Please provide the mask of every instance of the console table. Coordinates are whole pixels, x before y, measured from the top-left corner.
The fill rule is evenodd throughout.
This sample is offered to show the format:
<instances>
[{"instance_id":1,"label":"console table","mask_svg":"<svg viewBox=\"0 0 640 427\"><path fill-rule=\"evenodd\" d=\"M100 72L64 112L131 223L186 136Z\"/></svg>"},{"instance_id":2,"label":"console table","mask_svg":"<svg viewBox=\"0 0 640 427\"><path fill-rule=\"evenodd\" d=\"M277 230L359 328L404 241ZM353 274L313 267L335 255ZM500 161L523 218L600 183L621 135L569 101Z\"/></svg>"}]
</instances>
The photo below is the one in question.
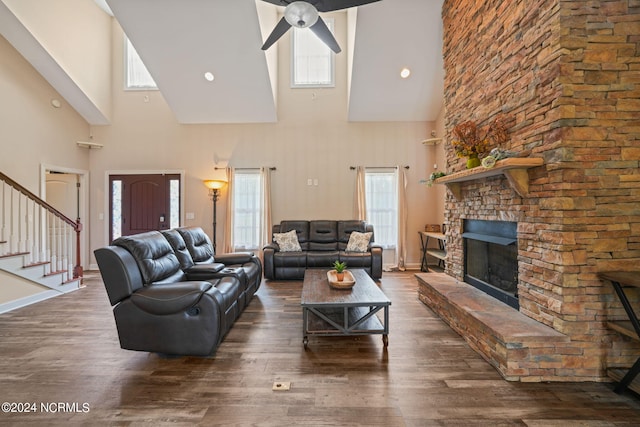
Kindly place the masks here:
<instances>
[{"instance_id":1,"label":"console table","mask_svg":"<svg viewBox=\"0 0 640 427\"><path fill-rule=\"evenodd\" d=\"M421 271L428 272L428 268L427 255L433 256L439 260L437 265L441 265L446 259L446 251L445 246L446 238L445 234L437 232L433 232L419 231L421 250ZM438 249L428 247L429 241L431 239L436 239L438 243Z\"/></svg>"},{"instance_id":2,"label":"console table","mask_svg":"<svg viewBox=\"0 0 640 427\"><path fill-rule=\"evenodd\" d=\"M602 279L610 281L617 295L620 300L629 319L628 321L607 321L607 327L616 331L636 341L640 341L640 322L630 303L624 289L633 288L640 288L640 271L637 272L602 272L597 275ZM640 356L634 364L619 382L615 389L615 393L621 393L628 387L640 372Z\"/></svg>"}]
</instances>

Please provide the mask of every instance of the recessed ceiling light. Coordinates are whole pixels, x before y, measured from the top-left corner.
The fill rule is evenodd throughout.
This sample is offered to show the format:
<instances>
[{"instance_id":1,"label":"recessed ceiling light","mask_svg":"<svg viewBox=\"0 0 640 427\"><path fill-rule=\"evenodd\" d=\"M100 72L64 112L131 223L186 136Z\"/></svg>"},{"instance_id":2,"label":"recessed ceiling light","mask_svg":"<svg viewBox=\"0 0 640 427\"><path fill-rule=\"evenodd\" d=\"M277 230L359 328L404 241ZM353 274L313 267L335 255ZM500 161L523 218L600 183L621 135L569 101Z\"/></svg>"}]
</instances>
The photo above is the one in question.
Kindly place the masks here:
<instances>
[{"instance_id":1,"label":"recessed ceiling light","mask_svg":"<svg viewBox=\"0 0 640 427\"><path fill-rule=\"evenodd\" d=\"M211 72L205 72L204 75L205 79L210 82L213 81L215 77L214 76Z\"/></svg>"},{"instance_id":2,"label":"recessed ceiling light","mask_svg":"<svg viewBox=\"0 0 640 427\"><path fill-rule=\"evenodd\" d=\"M400 75L403 79L405 79L409 77L411 73L411 70L405 67L401 70Z\"/></svg>"}]
</instances>

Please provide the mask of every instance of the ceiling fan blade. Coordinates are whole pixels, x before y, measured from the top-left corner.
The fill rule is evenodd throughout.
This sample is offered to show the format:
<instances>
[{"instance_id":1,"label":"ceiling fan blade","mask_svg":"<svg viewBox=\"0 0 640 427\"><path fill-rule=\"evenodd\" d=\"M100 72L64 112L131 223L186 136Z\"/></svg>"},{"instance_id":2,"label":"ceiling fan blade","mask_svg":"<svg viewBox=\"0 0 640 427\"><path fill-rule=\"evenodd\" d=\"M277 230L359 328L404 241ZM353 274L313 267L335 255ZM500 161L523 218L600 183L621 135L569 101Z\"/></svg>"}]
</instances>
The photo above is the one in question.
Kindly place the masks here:
<instances>
[{"instance_id":1,"label":"ceiling fan blade","mask_svg":"<svg viewBox=\"0 0 640 427\"><path fill-rule=\"evenodd\" d=\"M267 39L262 47L262 50L266 50L270 47L281 37L291 28L291 25L287 22L284 16L278 23L272 32Z\"/></svg>"},{"instance_id":2,"label":"ceiling fan blade","mask_svg":"<svg viewBox=\"0 0 640 427\"><path fill-rule=\"evenodd\" d=\"M326 12L335 11L348 8L360 6L367 4L377 2L381 0L322 0L317 2L309 1L309 3L318 3L315 6L319 12Z\"/></svg>"},{"instance_id":3,"label":"ceiling fan blade","mask_svg":"<svg viewBox=\"0 0 640 427\"><path fill-rule=\"evenodd\" d=\"M313 26L308 28L315 33L329 48L337 54L341 52L341 49L338 44L333 35L320 16L317 21Z\"/></svg>"},{"instance_id":4,"label":"ceiling fan blade","mask_svg":"<svg viewBox=\"0 0 640 427\"><path fill-rule=\"evenodd\" d=\"M273 4L277 6L285 6L292 1L284 1L284 2L281 0L262 0L265 1L265 2Z\"/></svg>"}]
</instances>

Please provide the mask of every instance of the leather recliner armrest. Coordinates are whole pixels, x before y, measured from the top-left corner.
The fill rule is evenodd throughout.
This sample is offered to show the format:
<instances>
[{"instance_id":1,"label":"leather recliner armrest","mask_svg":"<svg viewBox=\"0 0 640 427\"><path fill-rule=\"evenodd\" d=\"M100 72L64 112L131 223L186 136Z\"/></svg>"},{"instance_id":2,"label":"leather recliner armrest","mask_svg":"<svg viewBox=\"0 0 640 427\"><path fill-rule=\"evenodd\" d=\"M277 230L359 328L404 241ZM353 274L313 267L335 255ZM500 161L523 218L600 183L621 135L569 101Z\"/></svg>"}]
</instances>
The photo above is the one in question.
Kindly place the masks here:
<instances>
[{"instance_id":1,"label":"leather recliner armrest","mask_svg":"<svg viewBox=\"0 0 640 427\"><path fill-rule=\"evenodd\" d=\"M204 293L211 290L213 284L204 281L200 282L181 282L173 284L151 285L140 289L130 296L133 304L145 312L156 315L167 315L176 313L187 309L198 303Z\"/></svg>"},{"instance_id":2,"label":"leather recliner armrest","mask_svg":"<svg viewBox=\"0 0 640 427\"><path fill-rule=\"evenodd\" d=\"M192 281L207 280L207 277L212 276L219 272L225 268L225 264L215 262L217 263L211 263L197 264L191 267L187 268L183 270L187 277L187 279Z\"/></svg>"},{"instance_id":3,"label":"leather recliner armrest","mask_svg":"<svg viewBox=\"0 0 640 427\"><path fill-rule=\"evenodd\" d=\"M264 277L267 279L275 279L275 275L274 254L279 251L279 246L275 243L270 243L263 248L264 270Z\"/></svg>"},{"instance_id":4,"label":"leather recliner armrest","mask_svg":"<svg viewBox=\"0 0 640 427\"><path fill-rule=\"evenodd\" d=\"M371 277L375 280L379 280L382 276L382 259L383 249L381 245L376 244L372 244L369 249L371 256Z\"/></svg>"},{"instance_id":5,"label":"leather recliner armrest","mask_svg":"<svg viewBox=\"0 0 640 427\"><path fill-rule=\"evenodd\" d=\"M215 257L216 262L219 262L228 265L242 264L246 263L251 262L252 258L255 256L253 252L233 252L235 253L220 254L216 254Z\"/></svg>"}]
</instances>

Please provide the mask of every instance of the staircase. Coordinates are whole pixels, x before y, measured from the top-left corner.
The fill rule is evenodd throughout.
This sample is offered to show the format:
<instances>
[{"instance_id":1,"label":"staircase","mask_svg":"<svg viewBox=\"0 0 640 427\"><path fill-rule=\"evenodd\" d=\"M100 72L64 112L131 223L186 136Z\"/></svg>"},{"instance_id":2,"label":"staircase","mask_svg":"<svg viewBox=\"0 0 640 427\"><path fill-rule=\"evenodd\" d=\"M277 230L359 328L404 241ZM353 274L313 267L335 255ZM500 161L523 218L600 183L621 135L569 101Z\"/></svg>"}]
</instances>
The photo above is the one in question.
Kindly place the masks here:
<instances>
[{"instance_id":1,"label":"staircase","mask_svg":"<svg viewBox=\"0 0 640 427\"><path fill-rule=\"evenodd\" d=\"M82 227L79 220L75 221L71 220L4 174L0 172L0 311L1 313L75 290L82 286L82 268L80 262L80 234Z\"/></svg>"}]
</instances>

